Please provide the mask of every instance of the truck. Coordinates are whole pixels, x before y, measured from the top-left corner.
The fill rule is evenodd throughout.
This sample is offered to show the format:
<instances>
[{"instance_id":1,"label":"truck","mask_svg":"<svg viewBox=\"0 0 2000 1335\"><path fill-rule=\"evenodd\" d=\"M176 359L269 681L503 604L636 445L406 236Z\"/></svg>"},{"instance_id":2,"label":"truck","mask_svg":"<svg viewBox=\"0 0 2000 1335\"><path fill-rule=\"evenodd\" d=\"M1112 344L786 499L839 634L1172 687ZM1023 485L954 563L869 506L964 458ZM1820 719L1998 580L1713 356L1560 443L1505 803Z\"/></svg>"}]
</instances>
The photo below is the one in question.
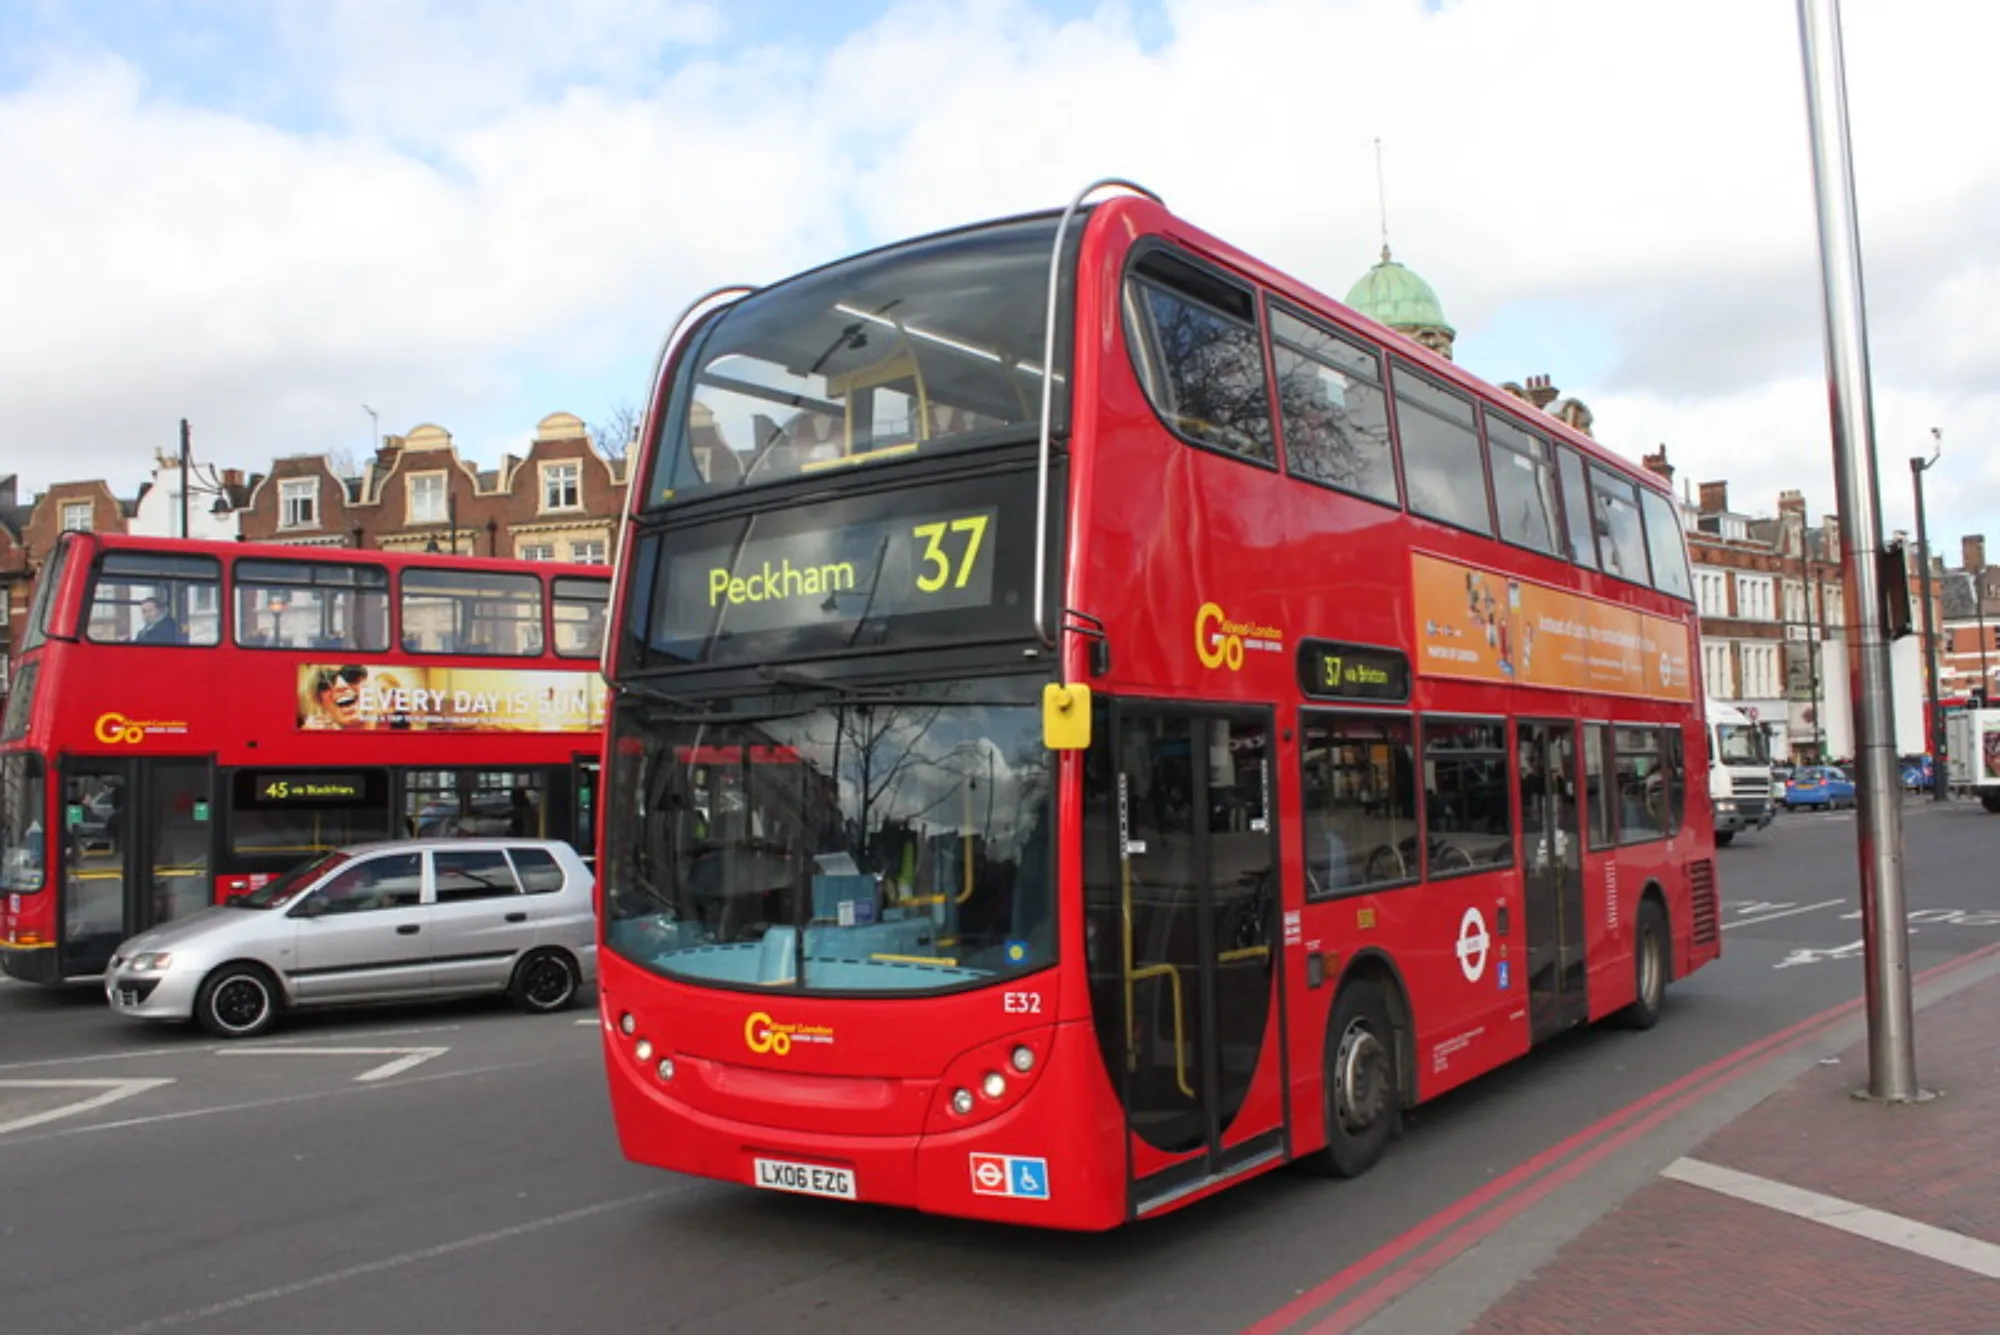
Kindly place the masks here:
<instances>
[{"instance_id":1,"label":"truck","mask_svg":"<svg viewBox=\"0 0 2000 1335\"><path fill-rule=\"evenodd\" d=\"M1706 702L1709 762L1709 794L1714 815L1716 845L1728 845L1739 831L1764 829L1771 823L1775 810L1771 760L1767 738L1759 724L1735 706L1710 698Z\"/></svg>"},{"instance_id":2,"label":"truck","mask_svg":"<svg viewBox=\"0 0 2000 1335\"><path fill-rule=\"evenodd\" d=\"M1988 813L2000 813L2000 709L1974 707L1950 712L1946 719L1948 782L1953 793L1977 797Z\"/></svg>"}]
</instances>

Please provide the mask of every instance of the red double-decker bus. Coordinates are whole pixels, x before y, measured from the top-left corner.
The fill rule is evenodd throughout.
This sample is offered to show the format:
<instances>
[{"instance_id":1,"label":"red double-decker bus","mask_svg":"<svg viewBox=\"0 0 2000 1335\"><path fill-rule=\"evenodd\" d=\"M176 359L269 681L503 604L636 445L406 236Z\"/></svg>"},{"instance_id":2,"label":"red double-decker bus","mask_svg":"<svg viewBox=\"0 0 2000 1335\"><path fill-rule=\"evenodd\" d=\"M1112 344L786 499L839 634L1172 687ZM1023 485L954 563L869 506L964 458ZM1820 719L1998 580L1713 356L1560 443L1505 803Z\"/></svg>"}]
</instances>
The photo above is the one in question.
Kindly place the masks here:
<instances>
[{"instance_id":1,"label":"red double-decker bus","mask_svg":"<svg viewBox=\"0 0 2000 1335\"><path fill-rule=\"evenodd\" d=\"M326 849L368 840L442 834L523 834L569 840L589 852L605 698L599 667L610 579L606 568L463 557L66 533L40 572L0 734L0 967L16 978L51 983L100 975L122 939L256 885Z\"/></svg>"},{"instance_id":2,"label":"red double-decker bus","mask_svg":"<svg viewBox=\"0 0 2000 1335\"><path fill-rule=\"evenodd\" d=\"M1169 1210L1289 1160L1355 1175L1382 1156L1400 1113L1598 1018L1653 1024L1667 987L1720 952L1694 605L1676 506L1660 482L1558 422L1132 193L930 236L696 304L663 349L616 580L600 960L609 1087L624 1153L645 1164L763 1187L1026 1224L1097 1230Z\"/></svg>"}]
</instances>

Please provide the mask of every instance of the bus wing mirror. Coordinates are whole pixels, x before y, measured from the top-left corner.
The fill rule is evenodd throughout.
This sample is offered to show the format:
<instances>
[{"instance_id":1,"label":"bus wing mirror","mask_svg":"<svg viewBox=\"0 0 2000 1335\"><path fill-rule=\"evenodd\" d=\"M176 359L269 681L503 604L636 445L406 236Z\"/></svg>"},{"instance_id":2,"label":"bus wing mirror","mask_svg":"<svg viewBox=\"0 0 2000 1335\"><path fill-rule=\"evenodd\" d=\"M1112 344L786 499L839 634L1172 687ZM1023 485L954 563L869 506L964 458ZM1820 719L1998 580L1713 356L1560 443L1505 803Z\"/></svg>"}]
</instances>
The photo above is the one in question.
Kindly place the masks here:
<instances>
[{"instance_id":1,"label":"bus wing mirror","mask_svg":"<svg viewBox=\"0 0 2000 1335\"><path fill-rule=\"evenodd\" d=\"M1091 742L1091 691L1089 685L1052 683L1045 684L1043 695L1044 744L1047 749L1054 751L1086 750Z\"/></svg>"}]
</instances>

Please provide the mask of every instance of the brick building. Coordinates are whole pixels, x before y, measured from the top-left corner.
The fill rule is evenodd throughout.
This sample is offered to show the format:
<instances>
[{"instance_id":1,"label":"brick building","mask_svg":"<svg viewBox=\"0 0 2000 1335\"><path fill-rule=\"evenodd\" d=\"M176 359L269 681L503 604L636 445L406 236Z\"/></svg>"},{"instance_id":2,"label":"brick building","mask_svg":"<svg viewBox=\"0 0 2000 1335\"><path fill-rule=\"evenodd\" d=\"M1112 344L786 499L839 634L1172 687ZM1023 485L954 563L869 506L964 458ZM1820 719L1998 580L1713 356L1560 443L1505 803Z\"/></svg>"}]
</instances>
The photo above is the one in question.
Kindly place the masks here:
<instances>
[{"instance_id":1,"label":"brick building","mask_svg":"<svg viewBox=\"0 0 2000 1335\"><path fill-rule=\"evenodd\" d=\"M525 456L506 455L497 468L483 471L461 457L448 431L426 423L401 436L389 436L357 475L341 476L326 455L299 455L278 459L250 493L240 526L244 540L310 545L433 551L607 564L625 495L625 461L608 459L596 450L582 421L568 413L554 413L542 419Z\"/></svg>"}]
</instances>

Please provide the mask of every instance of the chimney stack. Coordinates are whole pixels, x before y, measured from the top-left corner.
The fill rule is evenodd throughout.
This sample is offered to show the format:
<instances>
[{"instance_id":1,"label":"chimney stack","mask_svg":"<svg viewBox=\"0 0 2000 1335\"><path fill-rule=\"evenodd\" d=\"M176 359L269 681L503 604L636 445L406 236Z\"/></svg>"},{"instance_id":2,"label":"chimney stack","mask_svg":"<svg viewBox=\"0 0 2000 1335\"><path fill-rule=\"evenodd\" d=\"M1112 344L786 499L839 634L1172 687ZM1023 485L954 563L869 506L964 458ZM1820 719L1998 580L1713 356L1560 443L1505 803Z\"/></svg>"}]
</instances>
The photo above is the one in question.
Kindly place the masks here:
<instances>
[{"instance_id":1,"label":"chimney stack","mask_svg":"<svg viewBox=\"0 0 2000 1335\"><path fill-rule=\"evenodd\" d=\"M1780 492L1777 503L1777 508L1780 514L1796 514L1803 519L1806 513L1806 504L1801 490L1789 489Z\"/></svg>"},{"instance_id":2,"label":"chimney stack","mask_svg":"<svg viewBox=\"0 0 2000 1335\"><path fill-rule=\"evenodd\" d=\"M1671 484L1675 475L1675 468L1668 460L1668 451L1663 442L1656 453L1644 455L1641 460L1645 467Z\"/></svg>"},{"instance_id":3,"label":"chimney stack","mask_svg":"<svg viewBox=\"0 0 2000 1335\"><path fill-rule=\"evenodd\" d=\"M1544 409L1558 397L1558 390L1552 385L1550 376L1542 374L1528 376L1525 388L1525 397L1537 407Z\"/></svg>"},{"instance_id":4,"label":"chimney stack","mask_svg":"<svg viewBox=\"0 0 2000 1335\"><path fill-rule=\"evenodd\" d=\"M1712 481L1699 483L1699 512L1705 515L1722 513L1728 510L1727 481Z\"/></svg>"},{"instance_id":5,"label":"chimney stack","mask_svg":"<svg viewBox=\"0 0 2000 1335\"><path fill-rule=\"evenodd\" d=\"M1962 567L1969 571L1982 571L1986 565L1983 535L1968 535L1961 538L1962 556Z\"/></svg>"}]
</instances>

